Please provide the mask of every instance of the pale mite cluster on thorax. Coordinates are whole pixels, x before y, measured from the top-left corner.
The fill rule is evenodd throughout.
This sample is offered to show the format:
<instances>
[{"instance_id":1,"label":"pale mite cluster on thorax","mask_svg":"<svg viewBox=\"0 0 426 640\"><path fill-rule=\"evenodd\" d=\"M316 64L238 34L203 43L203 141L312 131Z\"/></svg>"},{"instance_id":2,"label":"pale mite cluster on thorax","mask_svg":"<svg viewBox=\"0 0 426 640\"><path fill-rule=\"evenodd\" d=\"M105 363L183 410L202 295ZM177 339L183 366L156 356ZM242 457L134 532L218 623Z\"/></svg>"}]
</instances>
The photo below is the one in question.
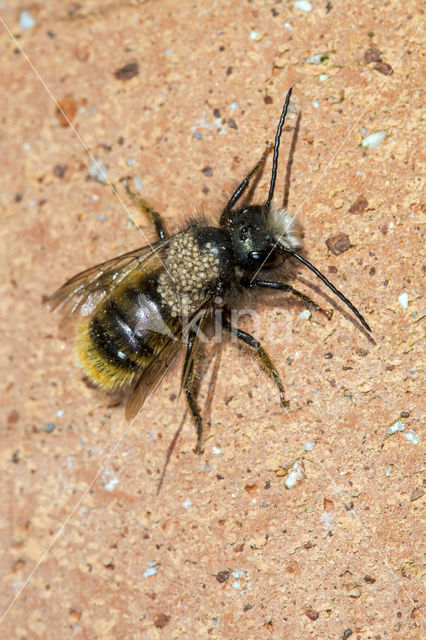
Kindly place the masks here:
<instances>
[{"instance_id":1,"label":"pale mite cluster on thorax","mask_svg":"<svg viewBox=\"0 0 426 640\"><path fill-rule=\"evenodd\" d=\"M219 281L220 271L220 263L215 246L209 241L202 247L193 231L189 230L174 237L170 242L164 264L165 269L159 276L158 290L163 304L168 306L172 317L191 317L210 297L212 290L216 289Z\"/></svg>"},{"instance_id":2,"label":"pale mite cluster on thorax","mask_svg":"<svg viewBox=\"0 0 426 640\"><path fill-rule=\"evenodd\" d=\"M342 301L347 305L366 329L370 331L369 326L356 308L324 275L296 250L302 246L302 235L299 223L288 211L273 204L280 139L291 94L291 88L286 97L275 137L272 172L268 197L265 204L255 205L245 202L238 208L234 208L245 192L252 178L264 166L267 150L234 192L222 211L218 226L210 226L203 220L194 221L184 230L171 237L165 231L160 214L138 195L126 188L133 200L154 222L159 238L155 244L132 251L79 274L63 285L51 298L52 307L62 307L69 317L84 317L78 325L77 356L86 375L98 386L108 391L132 390L125 413L130 419L139 411L148 395L171 364L181 348L186 350L181 382L197 431L196 452L202 452L203 434L202 421L197 402L197 377L198 347L202 330L215 309L222 313L222 329L235 337L251 351L262 368L271 378L278 389L282 406L287 405L281 380L277 370L260 343L252 336L232 324L231 306L246 292L266 289L290 293L329 318L330 313L322 309L308 297L288 284L270 278L276 276L288 277L288 271L279 269L291 258L308 267ZM94 302L91 314L85 315Z\"/></svg>"}]
</instances>

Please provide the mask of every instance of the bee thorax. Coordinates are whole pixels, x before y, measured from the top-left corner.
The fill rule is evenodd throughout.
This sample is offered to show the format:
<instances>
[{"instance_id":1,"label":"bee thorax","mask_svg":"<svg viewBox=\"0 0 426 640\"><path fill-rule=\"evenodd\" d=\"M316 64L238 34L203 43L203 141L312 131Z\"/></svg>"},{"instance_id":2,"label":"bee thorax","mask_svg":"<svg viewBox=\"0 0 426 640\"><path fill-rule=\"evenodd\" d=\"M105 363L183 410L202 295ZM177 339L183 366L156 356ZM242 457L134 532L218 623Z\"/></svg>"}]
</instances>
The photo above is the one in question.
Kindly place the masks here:
<instances>
[{"instance_id":1,"label":"bee thorax","mask_svg":"<svg viewBox=\"0 0 426 640\"><path fill-rule=\"evenodd\" d=\"M165 271L160 274L158 288L162 303L169 308L172 317L184 316L188 317L194 314L209 297L218 280L220 272L219 260L212 250L212 244L206 243L201 250L199 243L192 233L188 231L175 237L170 244L165 262Z\"/></svg>"}]
</instances>

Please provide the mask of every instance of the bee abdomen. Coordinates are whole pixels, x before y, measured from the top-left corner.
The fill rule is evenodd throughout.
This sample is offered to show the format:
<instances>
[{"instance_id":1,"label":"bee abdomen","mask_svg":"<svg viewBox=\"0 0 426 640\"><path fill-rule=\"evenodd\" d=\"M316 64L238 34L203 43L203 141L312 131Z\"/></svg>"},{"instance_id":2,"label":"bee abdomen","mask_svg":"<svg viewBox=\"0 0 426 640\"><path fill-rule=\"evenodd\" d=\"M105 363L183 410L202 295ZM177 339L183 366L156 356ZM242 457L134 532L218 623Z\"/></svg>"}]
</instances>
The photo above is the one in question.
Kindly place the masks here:
<instances>
[{"instance_id":1,"label":"bee abdomen","mask_svg":"<svg viewBox=\"0 0 426 640\"><path fill-rule=\"evenodd\" d=\"M130 322L127 318L128 310L122 308L119 303L110 298L99 310L90 321L80 324L77 347L77 357L86 374L94 384L106 390L117 391L130 386L152 359L154 355L154 350L149 343L149 335L140 336L130 327Z\"/></svg>"},{"instance_id":2,"label":"bee abdomen","mask_svg":"<svg viewBox=\"0 0 426 640\"><path fill-rule=\"evenodd\" d=\"M174 338L180 321L170 318L169 309L161 305L158 291L158 273L148 274L143 273L134 275L130 282L125 282L114 291L100 306L90 320L86 320L79 327L77 347L77 357L87 376L98 386L109 391L117 391L130 386L156 357L170 340Z\"/></svg>"}]
</instances>

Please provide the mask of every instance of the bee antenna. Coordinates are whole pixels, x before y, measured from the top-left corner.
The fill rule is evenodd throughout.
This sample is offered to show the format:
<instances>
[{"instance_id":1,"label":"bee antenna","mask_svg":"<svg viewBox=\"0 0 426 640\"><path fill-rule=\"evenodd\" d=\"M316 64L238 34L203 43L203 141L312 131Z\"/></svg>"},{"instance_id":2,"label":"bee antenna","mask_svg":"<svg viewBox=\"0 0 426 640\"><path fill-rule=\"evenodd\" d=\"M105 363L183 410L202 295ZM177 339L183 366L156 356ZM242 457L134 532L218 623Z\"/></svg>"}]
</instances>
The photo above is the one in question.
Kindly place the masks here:
<instances>
[{"instance_id":1,"label":"bee antenna","mask_svg":"<svg viewBox=\"0 0 426 640\"><path fill-rule=\"evenodd\" d=\"M272 169L272 173L271 177L270 186L268 198L266 203L266 207L269 208L271 204L274 192L277 172L279 151L280 139L288 108L290 99L292 92L292 88L290 88L286 96L285 102L283 108L278 126L275 139Z\"/></svg>"},{"instance_id":2,"label":"bee antenna","mask_svg":"<svg viewBox=\"0 0 426 640\"><path fill-rule=\"evenodd\" d=\"M371 329L363 317L353 304L339 291L336 288L326 277L307 260L299 254L293 250L282 247L281 248L283 251L292 256L309 268L328 288L332 290L335 295L348 306L358 319L365 328L371 333Z\"/></svg>"}]
</instances>

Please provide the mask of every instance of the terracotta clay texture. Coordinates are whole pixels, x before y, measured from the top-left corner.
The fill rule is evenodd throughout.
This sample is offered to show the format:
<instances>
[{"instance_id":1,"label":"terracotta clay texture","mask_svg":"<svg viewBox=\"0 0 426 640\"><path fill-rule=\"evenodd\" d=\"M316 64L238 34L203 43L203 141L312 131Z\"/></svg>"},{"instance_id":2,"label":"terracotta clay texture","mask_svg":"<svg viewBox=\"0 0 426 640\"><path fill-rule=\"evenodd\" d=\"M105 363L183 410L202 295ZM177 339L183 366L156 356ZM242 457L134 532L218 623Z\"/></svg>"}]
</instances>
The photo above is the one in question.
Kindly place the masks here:
<instances>
[{"instance_id":1,"label":"terracotta clay texture","mask_svg":"<svg viewBox=\"0 0 426 640\"><path fill-rule=\"evenodd\" d=\"M306 3L242 2L66 2L1 3L1 56L2 76L0 177L2 294L1 317L1 567L0 613L2 637L17 639L220 639L295 638L418 639L420 635L422 596L420 581L421 533L421 297L422 136L421 52L424 35L422 6L417 1L377 3L356 0ZM174 230L185 216L201 211L214 214L272 139L288 87L295 87L284 134L276 195L284 194L286 167L295 131L288 204L304 225L306 254L359 308L373 329L371 339L309 271L298 269L296 286L335 313L329 322L283 295L257 301L255 322L243 317L240 324L261 339L281 373L291 407L281 410L275 388L249 357L229 342L205 359L200 400L209 435L203 457L194 456L195 435L179 391L179 364L129 426L122 407L86 385L73 361L72 340L59 337L59 317L47 311L42 300L76 272L154 239L153 229L128 199L120 180L130 175ZM119 197L96 178L89 153L101 161ZM266 198L271 159L255 190L259 201ZM181 426L159 492L158 487L170 444ZM131 221L130 210L143 234Z\"/></svg>"}]
</instances>

